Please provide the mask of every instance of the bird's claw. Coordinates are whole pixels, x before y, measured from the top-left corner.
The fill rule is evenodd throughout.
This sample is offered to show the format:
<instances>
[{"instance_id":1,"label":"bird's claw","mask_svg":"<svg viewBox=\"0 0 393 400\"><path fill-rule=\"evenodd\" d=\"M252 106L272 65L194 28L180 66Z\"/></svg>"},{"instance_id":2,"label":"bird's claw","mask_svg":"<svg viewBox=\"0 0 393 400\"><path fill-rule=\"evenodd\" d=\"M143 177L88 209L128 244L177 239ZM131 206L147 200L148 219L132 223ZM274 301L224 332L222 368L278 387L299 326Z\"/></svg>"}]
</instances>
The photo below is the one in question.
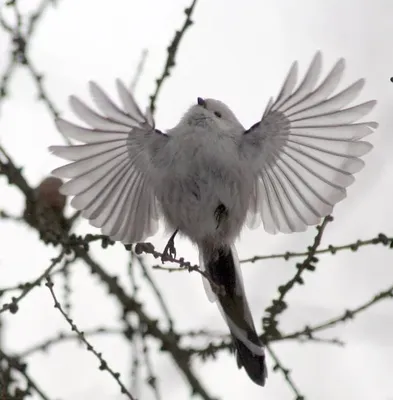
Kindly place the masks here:
<instances>
[{"instance_id":1,"label":"bird's claw","mask_svg":"<svg viewBox=\"0 0 393 400\"><path fill-rule=\"evenodd\" d=\"M164 249L163 253L161 257L161 261L164 263L165 261L169 261L175 258L176 258L176 249L174 243L174 237L173 237L168 240L167 244Z\"/></svg>"}]
</instances>

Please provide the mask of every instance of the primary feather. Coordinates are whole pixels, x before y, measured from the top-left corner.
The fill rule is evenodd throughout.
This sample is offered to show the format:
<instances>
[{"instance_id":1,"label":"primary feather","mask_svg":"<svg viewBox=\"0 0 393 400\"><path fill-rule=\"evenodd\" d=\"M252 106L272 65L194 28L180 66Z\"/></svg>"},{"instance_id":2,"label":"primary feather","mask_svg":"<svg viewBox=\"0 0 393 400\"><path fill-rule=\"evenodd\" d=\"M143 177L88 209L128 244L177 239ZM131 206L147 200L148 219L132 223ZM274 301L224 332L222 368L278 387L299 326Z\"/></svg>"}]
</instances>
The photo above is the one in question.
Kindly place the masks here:
<instances>
[{"instance_id":1,"label":"primary feather","mask_svg":"<svg viewBox=\"0 0 393 400\"><path fill-rule=\"evenodd\" d=\"M317 224L321 218L331 213L334 205L346 197L346 188L355 181L353 175L364 167L361 157L372 149L372 144L360 140L379 126L374 122L355 123L370 112L377 102L371 101L350 107L346 106L359 95L365 81L361 79L336 94L332 95L341 80L345 66L344 60L340 59L322 82L316 87L321 72L322 58L319 51L313 59L301 83L296 88L298 67L296 61L292 66L278 96L275 101L270 101L261 121L245 132L241 146L242 153L251 159L255 172L260 176L257 191L258 201L254 202L252 212L261 214L265 230L271 233L302 231L309 225Z\"/></svg>"},{"instance_id":2,"label":"primary feather","mask_svg":"<svg viewBox=\"0 0 393 400\"><path fill-rule=\"evenodd\" d=\"M90 82L90 91L97 108L105 115L100 115L74 96L70 96L71 107L77 116L91 128L82 127L62 119L56 121L57 128L66 136L84 143L83 145L67 146L51 146L50 150L58 156L73 162L53 171L53 175L71 179L60 188L62 194L74 197L71 204L75 209L82 210L82 215L89 220L92 225L101 228L103 233L126 244L140 241L155 233L159 216L154 189L151 184L151 158L155 148L167 140L167 136L154 129L154 122L150 116L144 117L132 96L121 81L116 82L123 109L119 108L96 83Z\"/></svg>"}]
</instances>

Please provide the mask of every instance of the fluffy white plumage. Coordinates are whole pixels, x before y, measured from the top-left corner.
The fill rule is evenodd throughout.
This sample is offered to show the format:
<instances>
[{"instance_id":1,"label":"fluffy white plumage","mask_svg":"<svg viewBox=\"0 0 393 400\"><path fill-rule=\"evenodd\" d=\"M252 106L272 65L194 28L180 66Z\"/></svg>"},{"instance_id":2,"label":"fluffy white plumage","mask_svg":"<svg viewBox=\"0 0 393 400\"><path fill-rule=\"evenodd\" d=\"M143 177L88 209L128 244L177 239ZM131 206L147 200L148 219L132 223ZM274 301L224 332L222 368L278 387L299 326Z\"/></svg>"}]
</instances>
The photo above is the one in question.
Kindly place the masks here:
<instances>
[{"instance_id":1,"label":"fluffy white plumage","mask_svg":"<svg viewBox=\"0 0 393 400\"><path fill-rule=\"evenodd\" d=\"M141 241L156 231L159 217L163 216L169 226L187 235L199 247L201 265L215 282L225 288L225 294L215 296L206 280L205 286L211 300L216 300L233 336L239 367L243 366L253 381L263 386L267 376L263 345L258 338L246 298L239 265L233 244L245 223L262 219L265 230L271 233L302 231L332 212L333 206L346 197L346 188L354 182L354 175L364 167L362 156L371 150L372 146L361 139L377 128L377 122L357 122L373 109L375 101L349 106L357 97L364 85L363 78L333 95L344 73L345 62L341 58L319 85L322 64L321 54L317 52L302 81L297 85L297 62L293 64L276 100L270 100L261 121L246 130L227 106L218 100L198 98L198 102L187 111L176 127L164 133L156 129L151 114L144 115L123 83L116 81L122 109L115 105L97 84L90 82L90 92L101 116L75 97L69 98L73 111L89 128L82 127L61 119L55 121L62 134L85 144L69 146L53 146L49 149L58 156L72 162L53 171L54 176L69 179L60 189L62 194L73 197L71 205L105 234L126 244Z\"/></svg>"},{"instance_id":2,"label":"fluffy white plumage","mask_svg":"<svg viewBox=\"0 0 393 400\"><path fill-rule=\"evenodd\" d=\"M271 233L301 231L319 222L320 218L331 213L333 206L346 197L346 189L354 180L353 175L364 167L364 162L359 158L372 149L371 144L360 140L378 127L376 122L355 122L370 112L376 102L371 101L350 107L347 105L356 98L364 85L364 80L360 79L344 90L332 95L341 80L346 62L341 58L322 82L317 86L322 64L321 55L318 51L302 81L296 88L298 67L297 61L293 64L281 90L275 101L271 100L266 109L261 121L246 131L226 105L216 100L206 100L207 107L222 133L229 127L238 132L239 156L250 160L250 170L258 175L259 179L255 186L249 211L252 216L261 215L265 230ZM117 86L123 109L118 108L100 88L96 83L90 83L90 92L97 107L104 115L99 115L74 96L70 97L70 104L75 114L91 128L83 128L61 119L57 120L57 127L65 136L87 144L80 146L53 146L49 149L60 157L73 162L52 172L55 176L72 179L62 187L61 193L70 196L75 196L71 203L94 226L102 228L103 233L127 244L142 240L156 231L159 209L149 173L154 173L152 157L164 147L169 139L174 140L186 130L182 121L166 135L154 129L153 119L143 115L132 96L118 79ZM184 118L198 111L198 106L192 106ZM221 114L221 118L215 117L214 112Z\"/></svg>"}]
</instances>

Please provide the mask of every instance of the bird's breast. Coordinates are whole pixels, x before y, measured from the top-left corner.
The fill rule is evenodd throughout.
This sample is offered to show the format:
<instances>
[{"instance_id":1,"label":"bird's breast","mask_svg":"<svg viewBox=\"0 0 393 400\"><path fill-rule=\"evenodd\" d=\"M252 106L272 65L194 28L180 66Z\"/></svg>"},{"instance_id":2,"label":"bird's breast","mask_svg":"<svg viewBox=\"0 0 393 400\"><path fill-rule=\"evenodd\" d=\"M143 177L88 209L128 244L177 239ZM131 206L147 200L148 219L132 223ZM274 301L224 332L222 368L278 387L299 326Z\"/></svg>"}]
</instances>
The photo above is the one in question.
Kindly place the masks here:
<instances>
[{"instance_id":1,"label":"bird's breast","mask_svg":"<svg viewBox=\"0 0 393 400\"><path fill-rule=\"evenodd\" d=\"M167 150L165 159L161 164L155 185L157 189L156 193L164 215L172 228L180 229L194 240L198 240L198 236L207 234L211 235L224 230L221 234L233 235L232 231L240 230L246 216L249 205L253 185L251 173L239 156L237 143L231 138L224 138L184 137ZM219 207L225 207L227 216L221 228L217 222L217 211Z\"/></svg>"}]
</instances>

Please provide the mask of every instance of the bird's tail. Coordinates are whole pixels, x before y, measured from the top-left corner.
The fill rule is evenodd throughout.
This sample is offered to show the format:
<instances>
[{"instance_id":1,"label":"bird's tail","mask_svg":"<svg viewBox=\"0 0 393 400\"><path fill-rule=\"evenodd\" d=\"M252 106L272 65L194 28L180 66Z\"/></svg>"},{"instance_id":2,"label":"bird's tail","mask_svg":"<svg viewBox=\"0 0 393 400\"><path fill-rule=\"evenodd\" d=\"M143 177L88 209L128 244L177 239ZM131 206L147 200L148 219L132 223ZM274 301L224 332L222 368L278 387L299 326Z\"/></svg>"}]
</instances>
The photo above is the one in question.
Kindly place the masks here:
<instances>
[{"instance_id":1,"label":"bird's tail","mask_svg":"<svg viewBox=\"0 0 393 400\"><path fill-rule=\"evenodd\" d=\"M204 279L205 288L210 300L216 301L223 316L227 323L233 338L237 356L237 363L239 368L244 367L250 378L258 385L264 386L267 375L267 371L265 359L264 347L257 335L246 297L239 263L235 248L224 245L218 248L212 248L207 245L203 245L199 247L200 255L200 263L211 280L215 284L223 289L215 293L208 280Z\"/></svg>"}]
</instances>

